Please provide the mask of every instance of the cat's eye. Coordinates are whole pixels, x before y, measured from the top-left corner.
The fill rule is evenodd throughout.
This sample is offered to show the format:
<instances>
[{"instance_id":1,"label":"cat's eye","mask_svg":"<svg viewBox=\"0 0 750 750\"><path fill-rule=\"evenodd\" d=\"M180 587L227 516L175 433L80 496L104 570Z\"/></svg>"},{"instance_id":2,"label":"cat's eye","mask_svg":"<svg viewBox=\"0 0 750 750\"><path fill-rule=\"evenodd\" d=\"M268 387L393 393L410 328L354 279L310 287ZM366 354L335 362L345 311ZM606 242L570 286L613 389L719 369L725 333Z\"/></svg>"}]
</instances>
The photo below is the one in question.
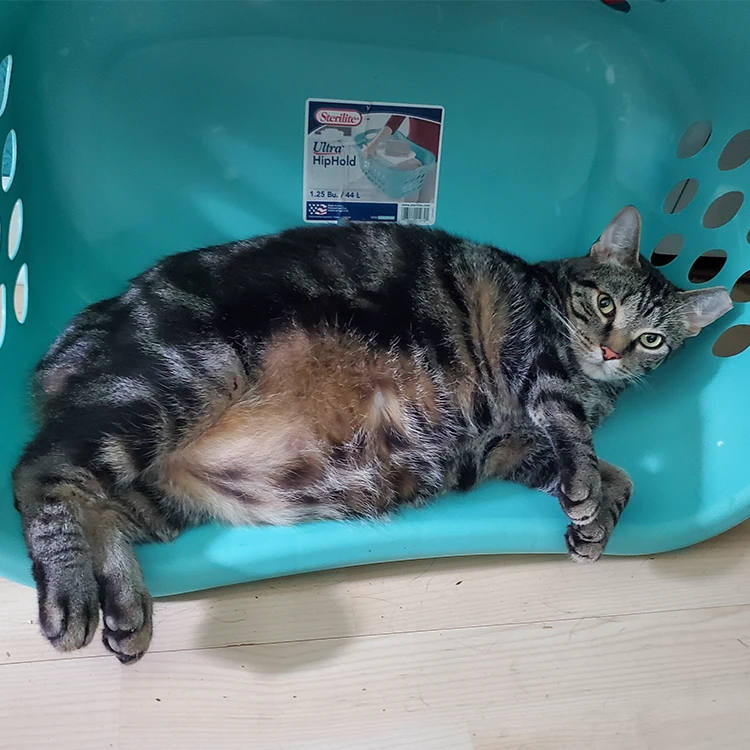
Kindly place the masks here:
<instances>
[{"instance_id":1,"label":"cat's eye","mask_svg":"<svg viewBox=\"0 0 750 750\"><path fill-rule=\"evenodd\" d=\"M639 337L639 341L644 348L651 349L656 349L661 347L664 342L664 336L656 333L644 333Z\"/></svg>"},{"instance_id":2,"label":"cat's eye","mask_svg":"<svg viewBox=\"0 0 750 750\"><path fill-rule=\"evenodd\" d=\"M597 303L599 309L605 316L610 317L615 314L615 304L613 300L609 295L605 294L600 294L598 298Z\"/></svg>"}]
</instances>

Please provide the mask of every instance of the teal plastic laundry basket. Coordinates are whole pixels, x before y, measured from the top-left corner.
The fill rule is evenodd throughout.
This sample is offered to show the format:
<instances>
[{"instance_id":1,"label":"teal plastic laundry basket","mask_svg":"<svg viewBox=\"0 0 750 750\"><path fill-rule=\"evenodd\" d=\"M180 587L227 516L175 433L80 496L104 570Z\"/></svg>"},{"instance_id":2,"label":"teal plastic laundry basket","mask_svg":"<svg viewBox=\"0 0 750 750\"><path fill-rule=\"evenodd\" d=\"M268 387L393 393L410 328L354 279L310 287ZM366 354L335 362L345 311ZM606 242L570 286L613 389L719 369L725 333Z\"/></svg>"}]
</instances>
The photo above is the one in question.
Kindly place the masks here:
<instances>
[{"instance_id":1,"label":"teal plastic laundry basket","mask_svg":"<svg viewBox=\"0 0 750 750\"><path fill-rule=\"evenodd\" d=\"M0 193L0 276L4 339L0 354L0 575L30 583L29 567L11 494L9 472L32 428L26 385L31 367L70 317L85 305L122 289L125 281L164 254L301 224L304 105L309 97L441 105L445 110L436 223L443 228L511 249L531 260L583 253L622 204L637 204L644 216L644 254L655 254L671 279L686 287L718 270L713 282L732 287L750 268L750 152L750 2L713 0L641 0L625 14L595 0L540 2L0 2L0 57L12 55L0 137L11 131ZM749 354L717 358L711 349L728 328L736 338L716 345L725 354L748 343L750 310L740 301L735 309L652 377L647 385L626 395L616 415L596 434L598 452L631 473L637 490L609 546L614 554L650 553L686 546L720 532L750 516L750 479L747 472L750 421ZM407 510L386 523L314 523L291 528L227 528L211 525L190 531L172 545L146 545L139 552L153 593L164 594L329 567L429 556L510 552L562 552L565 520L555 500L514 486L492 482L469 494L448 496L421 510Z\"/></svg>"}]
</instances>

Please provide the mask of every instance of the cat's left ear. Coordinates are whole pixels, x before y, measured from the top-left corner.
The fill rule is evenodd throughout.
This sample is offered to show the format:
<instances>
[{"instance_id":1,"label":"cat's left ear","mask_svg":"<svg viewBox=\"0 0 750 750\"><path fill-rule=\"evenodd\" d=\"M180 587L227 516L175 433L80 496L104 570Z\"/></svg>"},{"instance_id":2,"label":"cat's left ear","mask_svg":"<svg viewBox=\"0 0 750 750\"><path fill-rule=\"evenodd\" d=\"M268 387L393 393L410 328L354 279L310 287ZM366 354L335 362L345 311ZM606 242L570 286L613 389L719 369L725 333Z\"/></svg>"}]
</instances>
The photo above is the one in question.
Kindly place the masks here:
<instances>
[{"instance_id":1,"label":"cat's left ear","mask_svg":"<svg viewBox=\"0 0 750 750\"><path fill-rule=\"evenodd\" d=\"M702 329L715 321L733 308L733 303L729 294L724 287L712 287L710 288L681 292L682 309L688 337L696 336Z\"/></svg>"},{"instance_id":2,"label":"cat's left ear","mask_svg":"<svg viewBox=\"0 0 750 750\"><path fill-rule=\"evenodd\" d=\"M613 264L625 267L631 267L639 264L639 254L641 231L641 217L637 209L632 206L626 206L615 217L605 229L601 236L591 248L590 255L596 262Z\"/></svg>"}]
</instances>

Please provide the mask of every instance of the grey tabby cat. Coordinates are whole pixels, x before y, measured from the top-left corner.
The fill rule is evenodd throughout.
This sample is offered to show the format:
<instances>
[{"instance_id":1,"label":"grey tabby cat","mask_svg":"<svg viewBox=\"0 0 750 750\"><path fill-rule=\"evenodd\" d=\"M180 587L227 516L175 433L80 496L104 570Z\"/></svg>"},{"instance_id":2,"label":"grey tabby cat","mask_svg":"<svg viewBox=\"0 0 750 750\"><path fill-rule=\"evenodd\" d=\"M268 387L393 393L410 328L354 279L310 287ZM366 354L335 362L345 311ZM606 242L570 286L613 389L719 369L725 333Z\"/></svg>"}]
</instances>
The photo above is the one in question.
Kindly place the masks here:
<instances>
[{"instance_id":1,"label":"grey tabby cat","mask_svg":"<svg viewBox=\"0 0 750 750\"><path fill-rule=\"evenodd\" d=\"M596 457L591 432L611 411L620 392L733 306L723 287L682 292L639 255L640 215L630 206L619 213L585 257L533 265L500 250L422 228L380 225L294 229L275 235L169 256L135 279L122 295L90 306L74 319L37 367L35 382L41 425L13 473L14 490L37 583L41 630L58 650L76 649L90 643L103 611L103 642L125 664L139 659L150 645L153 605L132 547L135 542L172 540L185 528L214 518L233 523L290 524L314 518L370 517L456 489L466 489L487 477L501 477L555 495L570 522L565 539L575 560L597 560L632 493L628 475Z\"/></svg>"}]
</instances>

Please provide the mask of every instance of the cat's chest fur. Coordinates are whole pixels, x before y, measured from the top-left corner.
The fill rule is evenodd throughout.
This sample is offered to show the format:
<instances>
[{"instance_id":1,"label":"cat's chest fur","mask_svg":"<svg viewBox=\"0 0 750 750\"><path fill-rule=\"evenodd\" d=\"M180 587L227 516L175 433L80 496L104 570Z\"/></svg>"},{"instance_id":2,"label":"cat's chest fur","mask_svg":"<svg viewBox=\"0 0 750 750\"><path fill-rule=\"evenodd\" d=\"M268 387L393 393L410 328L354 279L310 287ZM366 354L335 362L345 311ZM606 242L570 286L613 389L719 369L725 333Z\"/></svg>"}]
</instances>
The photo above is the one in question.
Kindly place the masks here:
<instances>
[{"instance_id":1,"label":"cat's chest fur","mask_svg":"<svg viewBox=\"0 0 750 750\"><path fill-rule=\"evenodd\" d=\"M519 313L511 318L502 339L492 347L488 341L481 347L481 351L495 351L500 358L497 363L487 362L476 369L479 374L475 389L475 403L487 395L492 406L474 410L475 418L461 440L460 455L454 486L466 490L484 477L517 478L518 472L526 472L525 465L537 465L543 456L552 454L553 450L548 435L533 422L524 404L524 392L546 378L562 379L583 409L587 423L593 431L613 411L619 391L610 385L592 380L580 370L559 331L550 320L523 304L522 295L526 291L522 286L518 291L519 300L509 299Z\"/></svg>"}]
</instances>

